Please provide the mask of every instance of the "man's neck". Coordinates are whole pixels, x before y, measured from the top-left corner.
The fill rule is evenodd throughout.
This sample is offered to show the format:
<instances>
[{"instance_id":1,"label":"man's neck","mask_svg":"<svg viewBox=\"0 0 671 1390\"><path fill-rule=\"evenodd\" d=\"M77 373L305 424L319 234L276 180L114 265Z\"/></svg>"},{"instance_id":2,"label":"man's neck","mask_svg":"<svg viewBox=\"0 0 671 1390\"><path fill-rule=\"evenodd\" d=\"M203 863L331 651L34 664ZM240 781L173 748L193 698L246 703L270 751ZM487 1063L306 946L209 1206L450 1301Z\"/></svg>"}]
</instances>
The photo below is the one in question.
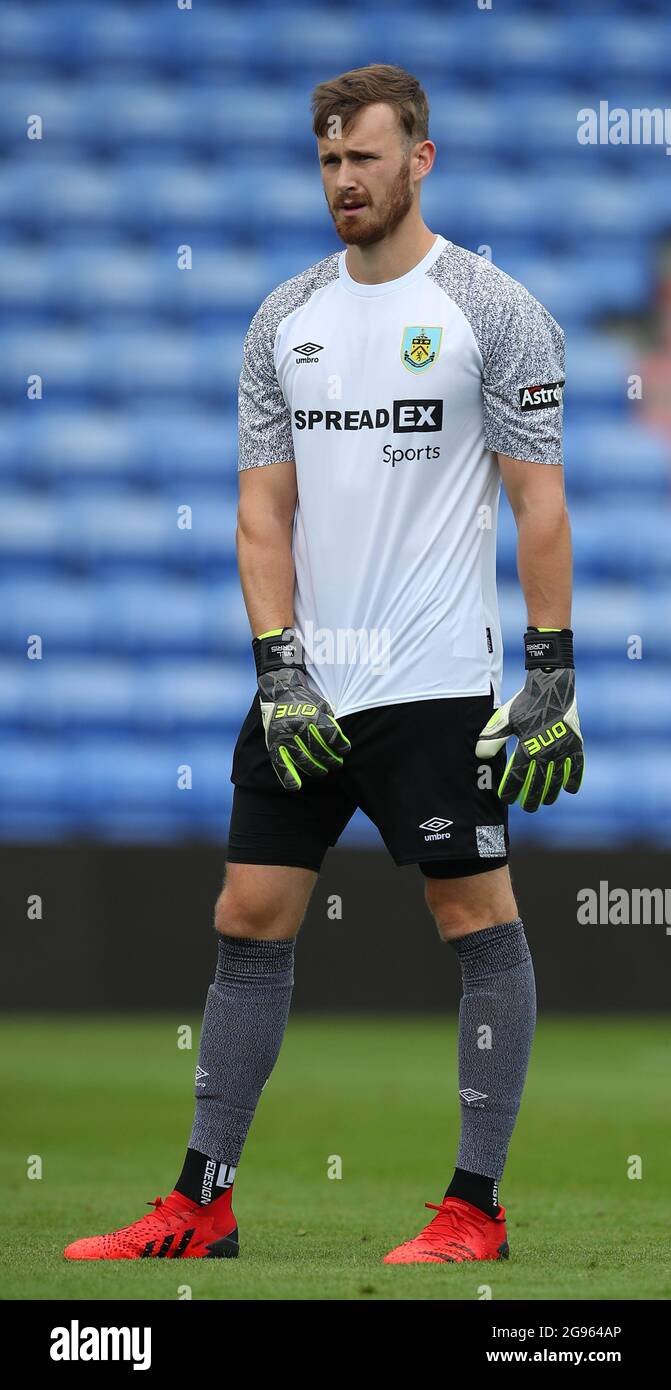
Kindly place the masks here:
<instances>
[{"instance_id":1,"label":"man's neck","mask_svg":"<svg viewBox=\"0 0 671 1390\"><path fill-rule=\"evenodd\" d=\"M408 227L403 222L388 236L369 246L348 246L345 263L349 274L355 281L366 284L378 284L399 278L413 269L428 253L435 242L436 235L420 220Z\"/></svg>"}]
</instances>

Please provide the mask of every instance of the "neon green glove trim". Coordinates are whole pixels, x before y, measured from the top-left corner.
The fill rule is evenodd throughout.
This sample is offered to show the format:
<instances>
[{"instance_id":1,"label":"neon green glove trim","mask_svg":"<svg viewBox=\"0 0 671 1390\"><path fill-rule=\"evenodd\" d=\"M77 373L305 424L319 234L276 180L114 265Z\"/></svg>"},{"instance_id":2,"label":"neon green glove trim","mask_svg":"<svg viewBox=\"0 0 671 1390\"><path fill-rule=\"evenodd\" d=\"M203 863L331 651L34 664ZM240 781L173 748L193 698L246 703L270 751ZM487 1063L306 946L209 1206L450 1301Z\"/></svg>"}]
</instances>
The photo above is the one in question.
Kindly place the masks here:
<instances>
[{"instance_id":1,"label":"neon green glove trim","mask_svg":"<svg viewBox=\"0 0 671 1390\"><path fill-rule=\"evenodd\" d=\"M550 761L547 769L545 781L539 804L543 804L545 796L549 788L555 766L554 761Z\"/></svg>"},{"instance_id":2,"label":"neon green glove trim","mask_svg":"<svg viewBox=\"0 0 671 1390\"><path fill-rule=\"evenodd\" d=\"M282 761L292 775L299 789L302 787L302 782L288 752L287 748L283 744L279 748L279 753Z\"/></svg>"},{"instance_id":3,"label":"neon green glove trim","mask_svg":"<svg viewBox=\"0 0 671 1390\"><path fill-rule=\"evenodd\" d=\"M351 748L351 742L344 733L337 721L333 715L326 716L329 718L334 726L338 731L341 737L345 742L347 746Z\"/></svg>"},{"instance_id":4,"label":"neon green glove trim","mask_svg":"<svg viewBox=\"0 0 671 1390\"><path fill-rule=\"evenodd\" d=\"M268 637L281 635L281 634L284 629L276 629L258 635L256 640L261 640Z\"/></svg>"},{"instance_id":5,"label":"neon green glove trim","mask_svg":"<svg viewBox=\"0 0 671 1390\"><path fill-rule=\"evenodd\" d=\"M533 782L537 765L535 760L531 760L527 773L519 795L519 805L523 808L525 804L527 796Z\"/></svg>"},{"instance_id":6,"label":"neon green glove trim","mask_svg":"<svg viewBox=\"0 0 671 1390\"><path fill-rule=\"evenodd\" d=\"M501 796L512 764L514 759L515 754L513 753L509 758L505 769L498 788L498 795Z\"/></svg>"},{"instance_id":7,"label":"neon green glove trim","mask_svg":"<svg viewBox=\"0 0 671 1390\"><path fill-rule=\"evenodd\" d=\"M299 748L314 766L320 768L321 771L325 772L329 769L326 768L315 758L311 754L300 736L296 735L294 741ZM310 726L313 731L315 726Z\"/></svg>"}]
</instances>

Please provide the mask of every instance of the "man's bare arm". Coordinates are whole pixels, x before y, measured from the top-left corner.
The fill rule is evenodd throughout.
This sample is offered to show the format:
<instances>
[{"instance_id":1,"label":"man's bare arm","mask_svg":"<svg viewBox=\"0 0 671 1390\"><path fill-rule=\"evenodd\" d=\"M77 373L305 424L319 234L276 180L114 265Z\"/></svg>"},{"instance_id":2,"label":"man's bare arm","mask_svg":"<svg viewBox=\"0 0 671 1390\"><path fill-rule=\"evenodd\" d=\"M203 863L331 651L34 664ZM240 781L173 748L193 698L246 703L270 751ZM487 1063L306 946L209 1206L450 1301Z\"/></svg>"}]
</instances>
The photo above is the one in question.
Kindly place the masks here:
<instances>
[{"instance_id":1,"label":"man's bare arm","mask_svg":"<svg viewBox=\"0 0 671 1390\"><path fill-rule=\"evenodd\" d=\"M239 474L240 489L236 536L237 559L245 604L254 638L266 632L293 626L294 619L293 606L295 577L292 550L292 530L297 498L296 470L294 461L286 461L255 468L242 469Z\"/></svg>"},{"instance_id":2,"label":"man's bare arm","mask_svg":"<svg viewBox=\"0 0 671 1390\"><path fill-rule=\"evenodd\" d=\"M518 535L517 561L520 583L526 600L528 625L541 628L571 628L572 556L570 524L565 495L563 467L522 461L500 454L498 458L503 485L515 517Z\"/></svg>"}]
</instances>

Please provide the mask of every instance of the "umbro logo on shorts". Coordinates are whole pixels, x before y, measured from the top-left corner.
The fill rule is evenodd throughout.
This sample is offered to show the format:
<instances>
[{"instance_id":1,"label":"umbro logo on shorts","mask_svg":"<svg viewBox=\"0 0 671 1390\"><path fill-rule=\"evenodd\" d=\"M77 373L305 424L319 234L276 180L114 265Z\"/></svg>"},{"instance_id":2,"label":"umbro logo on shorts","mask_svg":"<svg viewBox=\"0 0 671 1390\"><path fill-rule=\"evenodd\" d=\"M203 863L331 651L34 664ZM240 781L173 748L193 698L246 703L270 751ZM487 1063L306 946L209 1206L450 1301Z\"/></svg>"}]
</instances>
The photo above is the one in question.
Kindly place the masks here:
<instances>
[{"instance_id":1,"label":"umbro logo on shorts","mask_svg":"<svg viewBox=\"0 0 671 1390\"><path fill-rule=\"evenodd\" d=\"M425 822L421 823L419 828L431 832L424 836L425 841L450 838L450 834L446 829L453 824L452 820L434 816Z\"/></svg>"}]
</instances>

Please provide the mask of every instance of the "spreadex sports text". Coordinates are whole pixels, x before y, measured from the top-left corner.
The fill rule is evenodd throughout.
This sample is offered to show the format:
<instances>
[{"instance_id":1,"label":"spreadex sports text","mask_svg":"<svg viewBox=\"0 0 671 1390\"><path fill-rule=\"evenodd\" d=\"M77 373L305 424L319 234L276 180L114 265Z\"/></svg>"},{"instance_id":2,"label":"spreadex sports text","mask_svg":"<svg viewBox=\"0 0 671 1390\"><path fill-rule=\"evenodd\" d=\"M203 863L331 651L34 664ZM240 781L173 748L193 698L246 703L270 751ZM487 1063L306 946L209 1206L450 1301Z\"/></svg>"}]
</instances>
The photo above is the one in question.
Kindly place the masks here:
<instances>
[{"instance_id":1,"label":"spreadex sports text","mask_svg":"<svg viewBox=\"0 0 671 1390\"><path fill-rule=\"evenodd\" d=\"M441 432L443 425L443 401L439 399L426 400L407 399L392 401L392 409L380 407L374 409L346 410L296 409L293 413L294 426L298 430L315 430L321 428L327 431L351 431L388 429L391 424L393 434L429 432ZM436 459L440 457L441 451L439 446L426 445L405 450L393 448L392 444L384 444L382 452L383 461L394 466L402 460Z\"/></svg>"}]
</instances>

